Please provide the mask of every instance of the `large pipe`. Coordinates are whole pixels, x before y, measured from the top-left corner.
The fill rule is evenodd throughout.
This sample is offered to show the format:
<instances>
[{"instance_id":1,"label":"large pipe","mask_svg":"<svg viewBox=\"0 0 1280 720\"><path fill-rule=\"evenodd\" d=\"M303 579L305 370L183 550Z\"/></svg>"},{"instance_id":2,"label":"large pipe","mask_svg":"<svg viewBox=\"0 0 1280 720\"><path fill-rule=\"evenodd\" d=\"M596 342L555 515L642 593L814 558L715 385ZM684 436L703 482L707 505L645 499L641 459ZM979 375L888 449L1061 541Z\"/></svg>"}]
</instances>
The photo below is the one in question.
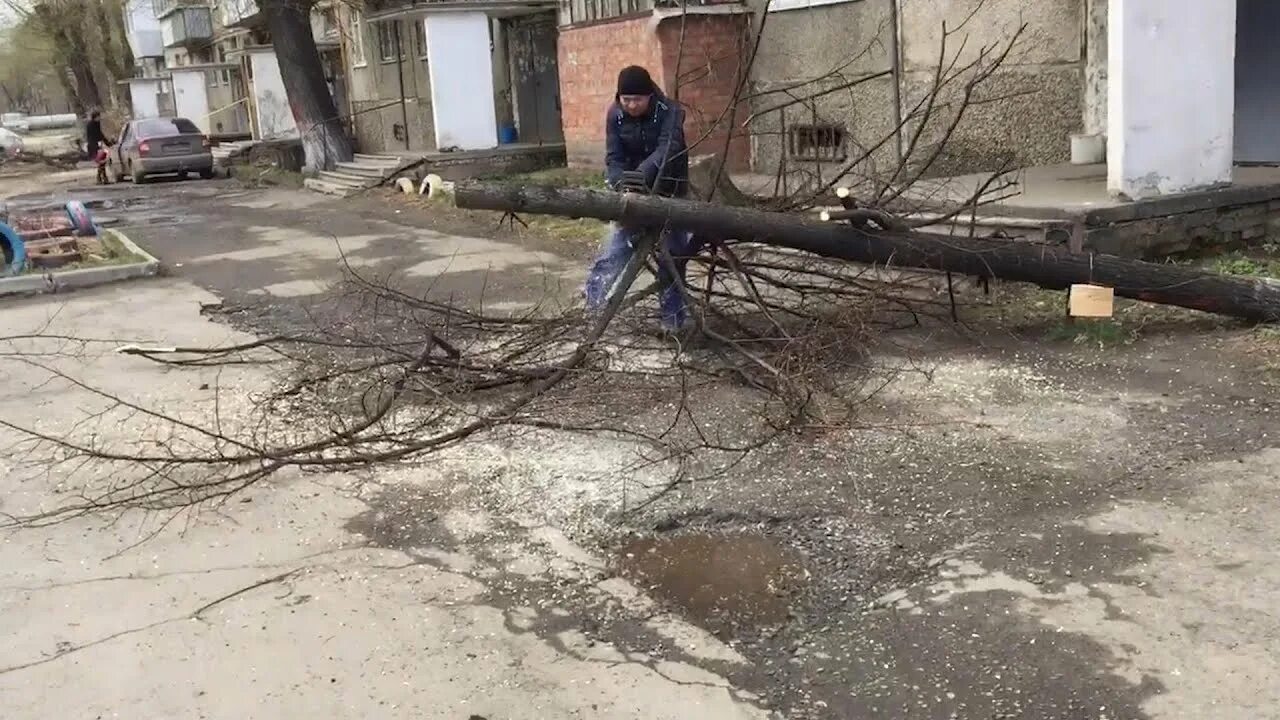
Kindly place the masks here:
<instances>
[{"instance_id":1,"label":"large pipe","mask_svg":"<svg viewBox=\"0 0 1280 720\"><path fill-rule=\"evenodd\" d=\"M26 118L26 123L32 131L39 130L58 129L75 127L79 121L78 115L68 113L66 114L46 115L30 116Z\"/></svg>"},{"instance_id":2,"label":"large pipe","mask_svg":"<svg viewBox=\"0 0 1280 720\"><path fill-rule=\"evenodd\" d=\"M75 127L79 121L78 116L70 113L62 114L28 116L21 113L6 113L0 116L0 126L22 133L38 130L60 129Z\"/></svg>"}]
</instances>

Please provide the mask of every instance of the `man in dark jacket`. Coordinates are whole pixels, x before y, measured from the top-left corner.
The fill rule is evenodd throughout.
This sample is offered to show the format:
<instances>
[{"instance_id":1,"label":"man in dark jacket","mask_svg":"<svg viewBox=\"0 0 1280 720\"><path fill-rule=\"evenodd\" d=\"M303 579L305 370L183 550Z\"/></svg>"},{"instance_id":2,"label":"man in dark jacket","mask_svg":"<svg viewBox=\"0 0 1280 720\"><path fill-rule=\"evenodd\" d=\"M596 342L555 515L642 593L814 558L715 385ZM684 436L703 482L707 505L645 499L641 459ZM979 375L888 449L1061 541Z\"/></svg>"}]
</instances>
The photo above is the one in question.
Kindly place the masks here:
<instances>
[{"instance_id":1,"label":"man in dark jacket","mask_svg":"<svg viewBox=\"0 0 1280 720\"><path fill-rule=\"evenodd\" d=\"M93 159L99 148L99 144L108 141L104 133L103 133L99 111L94 110L91 114L89 119L85 127L86 154L89 159Z\"/></svg>"},{"instance_id":2,"label":"man in dark jacket","mask_svg":"<svg viewBox=\"0 0 1280 720\"><path fill-rule=\"evenodd\" d=\"M684 112L678 105L664 96L643 67L631 66L620 71L615 99L606 116L606 183L614 190L682 197L688 192L688 153L683 130ZM677 331L686 323L687 311L683 287L686 262L698 249L692 234L681 230L668 230L663 234L658 263L663 327L670 331ZM586 285L588 311L600 311L607 305L613 285L629 260L642 229L615 225L611 226L605 246L591 268ZM631 178L643 178L643 187Z\"/></svg>"}]
</instances>

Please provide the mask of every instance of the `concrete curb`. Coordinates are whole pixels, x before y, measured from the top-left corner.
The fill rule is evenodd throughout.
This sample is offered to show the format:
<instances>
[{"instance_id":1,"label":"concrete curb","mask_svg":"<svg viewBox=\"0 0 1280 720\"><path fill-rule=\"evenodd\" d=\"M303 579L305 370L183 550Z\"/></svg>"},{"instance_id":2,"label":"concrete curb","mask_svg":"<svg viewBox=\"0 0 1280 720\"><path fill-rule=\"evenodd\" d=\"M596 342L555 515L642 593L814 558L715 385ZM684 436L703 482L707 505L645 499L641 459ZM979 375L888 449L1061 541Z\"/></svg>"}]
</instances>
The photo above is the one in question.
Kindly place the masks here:
<instances>
[{"instance_id":1,"label":"concrete curb","mask_svg":"<svg viewBox=\"0 0 1280 720\"><path fill-rule=\"evenodd\" d=\"M19 276L0 279L0 296L25 295L62 292L68 290L91 287L120 281L158 275L160 262L119 231L103 229L103 235L113 235L130 253L146 259L141 262L127 264L85 268Z\"/></svg>"}]
</instances>

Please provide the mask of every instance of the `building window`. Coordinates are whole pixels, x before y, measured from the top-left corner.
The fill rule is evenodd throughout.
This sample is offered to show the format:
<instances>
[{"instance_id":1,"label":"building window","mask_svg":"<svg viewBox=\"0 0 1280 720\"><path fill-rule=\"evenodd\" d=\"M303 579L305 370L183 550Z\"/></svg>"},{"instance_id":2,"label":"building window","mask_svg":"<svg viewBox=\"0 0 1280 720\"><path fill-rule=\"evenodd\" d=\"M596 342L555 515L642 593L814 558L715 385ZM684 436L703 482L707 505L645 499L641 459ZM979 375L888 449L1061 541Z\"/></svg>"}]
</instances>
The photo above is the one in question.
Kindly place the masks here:
<instances>
[{"instance_id":1,"label":"building window","mask_svg":"<svg viewBox=\"0 0 1280 720\"><path fill-rule=\"evenodd\" d=\"M404 59L403 50L397 53L400 25L400 21L386 21L377 24L379 59L384 63L394 62L397 58Z\"/></svg>"},{"instance_id":2,"label":"building window","mask_svg":"<svg viewBox=\"0 0 1280 720\"><path fill-rule=\"evenodd\" d=\"M366 64L366 60L363 42L364 25L362 13L357 10L351 10L350 16L349 50L353 67L360 67Z\"/></svg>"},{"instance_id":3,"label":"building window","mask_svg":"<svg viewBox=\"0 0 1280 720\"><path fill-rule=\"evenodd\" d=\"M670 5L671 3L652 0L561 0L561 24L574 24L590 22L621 16L635 14L665 4ZM709 4L708 0L696 0L686 4L693 5ZM681 7L680 3L676 2L675 7Z\"/></svg>"},{"instance_id":4,"label":"building window","mask_svg":"<svg viewBox=\"0 0 1280 720\"><path fill-rule=\"evenodd\" d=\"M207 81L209 87L218 87L219 83L218 70L210 70L206 71Z\"/></svg>"},{"instance_id":5,"label":"building window","mask_svg":"<svg viewBox=\"0 0 1280 720\"><path fill-rule=\"evenodd\" d=\"M318 11L320 22L320 39L326 39L336 34L337 30L336 11L336 7L326 7Z\"/></svg>"},{"instance_id":6,"label":"building window","mask_svg":"<svg viewBox=\"0 0 1280 720\"><path fill-rule=\"evenodd\" d=\"M425 21L420 18L413 21L414 33L414 48L415 56L424 60L427 58L427 52L425 32Z\"/></svg>"},{"instance_id":7,"label":"building window","mask_svg":"<svg viewBox=\"0 0 1280 720\"><path fill-rule=\"evenodd\" d=\"M842 161L846 159L845 146L845 129L832 125L802 125L790 128L788 134L788 149L790 157L796 160L819 161Z\"/></svg>"},{"instance_id":8,"label":"building window","mask_svg":"<svg viewBox=\"0 0 1280 720\"><path fill-rule=\"evenodd\" d=\"M221 81L224 86L230 86L231 83L230 78L230 69L222 69L221 72Z\"/></svg>"}]
</instances>

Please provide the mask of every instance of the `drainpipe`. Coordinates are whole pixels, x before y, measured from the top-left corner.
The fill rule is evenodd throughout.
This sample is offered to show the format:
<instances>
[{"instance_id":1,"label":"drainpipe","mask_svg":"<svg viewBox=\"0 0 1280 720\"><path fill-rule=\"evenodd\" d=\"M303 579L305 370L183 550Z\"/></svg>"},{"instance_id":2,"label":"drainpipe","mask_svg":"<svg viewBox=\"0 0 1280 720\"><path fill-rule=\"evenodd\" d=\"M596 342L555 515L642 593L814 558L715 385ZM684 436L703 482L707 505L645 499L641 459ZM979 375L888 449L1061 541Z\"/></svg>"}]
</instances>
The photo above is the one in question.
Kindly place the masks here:
<instances>
[{"instance_id":1,"label":"drainpipe","mask_svg":"<svg viewBox=\"0 0 1280 720\"><path fill-rule=\"evenodd\" d=\"M404 139L405 149L410 149L410 135L408 127L403 68L404 55L401 37L401 31L404 25L398 20L396 21L396 39L397 71L402 121L405 135Z\"/></svg>"},{"instance_id":2,"label":"drainpipe","mask_svg":"<svg viewBox=\"0 0 1280 720\"><path fill-rule=\"evenodd\" d=\"M902 82L901 31L899 5L899 0L889 0L892 44L891 50L892 58L892 73L894 82L892 93L892 101L894 110L895 134L894 146L896 164L901 167L904 152L901 131L902 115L902 105L901 90Z\"/></svg>"}]
</instances>

